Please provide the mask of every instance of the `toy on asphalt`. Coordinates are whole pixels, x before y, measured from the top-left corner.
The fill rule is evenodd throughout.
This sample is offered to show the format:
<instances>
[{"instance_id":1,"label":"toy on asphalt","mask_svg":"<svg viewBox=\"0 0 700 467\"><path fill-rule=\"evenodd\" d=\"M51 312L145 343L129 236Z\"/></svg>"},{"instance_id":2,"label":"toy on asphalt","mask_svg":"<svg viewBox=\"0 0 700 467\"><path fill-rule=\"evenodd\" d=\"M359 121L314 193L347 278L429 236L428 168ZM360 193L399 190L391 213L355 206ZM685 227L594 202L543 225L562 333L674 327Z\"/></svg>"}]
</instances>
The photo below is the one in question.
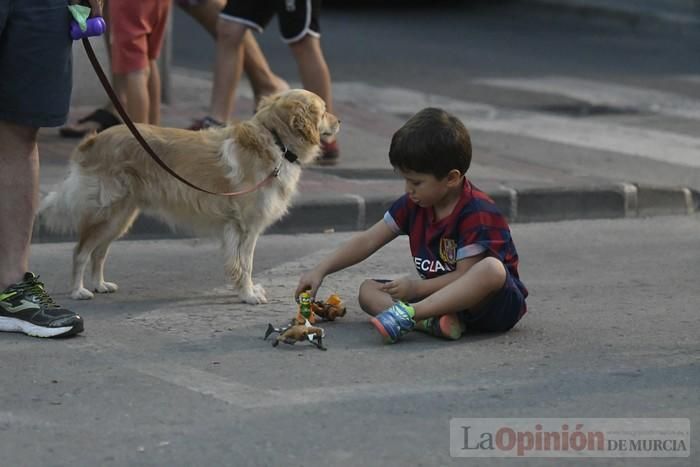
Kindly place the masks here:
<instances>
[{"instance_id":1,"label":"toy on asphalt","mask_svg":"<svg viewBox=\"0 0 700 467\"><path fill-rule=\"evenodd\" d=\"M331 321L346 314L346 308L340 298L337 294L332 294L325 302L321 301L312 301L309 292L303 292L297 297L298 307L297 313L290 323L279 328L275 328L272 324L269 324L264 337L265 341L272 333L278 333L279 335L272 343L274 348L281 342L292 345L298 342L307 340L321 350L327 350L322 343L325 336L325 330L311 325L316 322L317 316L321 319Z\"/></svg>"},{"instance_id":2,"label":"toy on asphalt","mask_svg":"<svg viewBox=\"0 0 700 467\"><path fill-rule=\"evenodd\" d=\"M279 334L272 344L274 348L281 342L292 345L298 342L307 340L321 350L328 350L323 344L323 339L325 332L322 328L314 327L306 320L304 324L290 324L281 328L275 328L272 324L268 324L267 330L263 339L267 339L272 333L277 332Z\"/></svg>"},{"instance_id":3,"label":"toy on asphalt","mask_svg":"<svg viewBox=\"0 0 700 467\"><path fill-rule=\"evenodd\" d=\"M319 301L314 301L311 305L311 309L314 314L323 319L329 321L333 321L338 317L343 317L346 313L346 308L340 298L337 294L331 294L325 302Z\"/></svg>"},{"instance_id":4,"label":"toy on asphalt","mask_svg":"<svg viewBox=\"0 0 700 467\"><path fill-rule=\"evenodd\" d=\"M297 313L293 323L299 325L303 325L307 321L312 324L315 324L316 318L311 306L312 302L310 294L307 292L302 292L298 297L298 302L299 304Z\"/></svg>"}]
</instances>

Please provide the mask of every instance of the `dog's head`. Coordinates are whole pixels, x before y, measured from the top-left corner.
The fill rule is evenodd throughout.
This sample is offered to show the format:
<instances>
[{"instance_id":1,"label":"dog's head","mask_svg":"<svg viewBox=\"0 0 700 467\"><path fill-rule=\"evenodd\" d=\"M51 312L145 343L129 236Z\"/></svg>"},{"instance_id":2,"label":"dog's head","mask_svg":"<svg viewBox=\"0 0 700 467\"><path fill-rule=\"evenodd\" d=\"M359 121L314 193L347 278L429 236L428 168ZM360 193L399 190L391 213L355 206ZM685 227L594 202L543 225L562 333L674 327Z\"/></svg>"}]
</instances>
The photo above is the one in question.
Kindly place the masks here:
<instances>
[{"instance_id":1,"label":"dog's head","mask_svg":"<svg viewBox=\"0 0 700 467\"><path fill-rule=\"evenodd\" d=\"M270 96L262 99L255 117L267 128L276 132L284 144L297 154L302 164L309 163L317 156L322 138L330 138L338 132L340 123L336 117L326 111L326 106L323 100L314 93L300 89L294 89Z\"/></svg>"}]
</instances>

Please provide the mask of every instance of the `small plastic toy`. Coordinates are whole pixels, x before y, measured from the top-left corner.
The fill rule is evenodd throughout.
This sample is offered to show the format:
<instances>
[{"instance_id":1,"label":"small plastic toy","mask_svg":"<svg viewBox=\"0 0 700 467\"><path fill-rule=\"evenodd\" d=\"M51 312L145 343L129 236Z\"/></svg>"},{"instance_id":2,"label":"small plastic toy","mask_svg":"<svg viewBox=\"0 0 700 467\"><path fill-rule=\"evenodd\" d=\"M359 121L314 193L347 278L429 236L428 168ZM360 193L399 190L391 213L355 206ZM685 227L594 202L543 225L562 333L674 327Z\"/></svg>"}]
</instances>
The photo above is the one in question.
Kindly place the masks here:
<instances>
[{"instance_id":1,"label":"small plastic toy","mask_svg":"<svg viewBox=\"0 0 700 467\"><path fill-rule=\"evenodd\" d=\"M346 313L346 308L340 298L337 294L332 294L325 302L319 301L314 301L311 305L311 309L314 314L323 319L329 321L333 321L338 317L343 317Z\"/></svg>"},{"instance_id":2,"label":"small plastic toy","mask_svg":"<svg viewBox=\"0 0 700 467\"><path fill-rule=\"evenodd\" d=\"M325 336L325 331L321 328L311 326L308 320L303 324L292 324L279 328L275 328L272 324L268 324L268 327L264 337L265 341L274 331L280 334L272 343L274 348L281 342L292 345L297 342L307 340L320 349L324 351L328 349L323 345L323 339Z\"/></svg>"},{"instance_id":3,"label":"small plastic toy","mask_svg":"<svg viewBox=\"0 0 700 467\"><path fill-rule=\"evenodd\" d=\"M302 325L307 321L314 325L316 321L316 317L312 308L312 301L309 292L302 292L298 298L299 307L295 319L293 320L293 324Z\"/></svg>"}]
</instances>

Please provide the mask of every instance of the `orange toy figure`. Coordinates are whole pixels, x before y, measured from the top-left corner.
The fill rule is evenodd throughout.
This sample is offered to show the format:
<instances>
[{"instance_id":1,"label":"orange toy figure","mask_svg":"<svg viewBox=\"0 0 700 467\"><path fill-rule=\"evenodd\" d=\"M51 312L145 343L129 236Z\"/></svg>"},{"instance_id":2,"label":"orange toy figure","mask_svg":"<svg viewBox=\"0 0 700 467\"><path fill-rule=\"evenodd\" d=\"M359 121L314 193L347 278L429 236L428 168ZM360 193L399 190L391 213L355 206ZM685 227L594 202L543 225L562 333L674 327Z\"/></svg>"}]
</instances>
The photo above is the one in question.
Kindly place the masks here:
<instances>
[{"instance_id":1,"label":"orange toy figure","mask_svg":"<svg viewBox=\"0 0 700 467\"><path fill-rule=\"evenodd\" d=\"M297 314L294 320L293 319L293 324L302 325L307 321L312 324L315 324L316 320L315 314L311 306L312 303L311 298L308 292L303 292L299 295L298 300L299 306Z\"/></svg>"},{"instance_id":2,"label":"orange toy figure","mask_svg":"<svg viewBox=\"0 0 700 467\"><path fill-rule=\"evenodd\" d=\"M319 301L314 301L311 305L312 312L325 320L333 321L338 317L343 317L346 313L346 308L340 298L337 294L332 294L325 302Z\"/></svg>"}]
</instances>

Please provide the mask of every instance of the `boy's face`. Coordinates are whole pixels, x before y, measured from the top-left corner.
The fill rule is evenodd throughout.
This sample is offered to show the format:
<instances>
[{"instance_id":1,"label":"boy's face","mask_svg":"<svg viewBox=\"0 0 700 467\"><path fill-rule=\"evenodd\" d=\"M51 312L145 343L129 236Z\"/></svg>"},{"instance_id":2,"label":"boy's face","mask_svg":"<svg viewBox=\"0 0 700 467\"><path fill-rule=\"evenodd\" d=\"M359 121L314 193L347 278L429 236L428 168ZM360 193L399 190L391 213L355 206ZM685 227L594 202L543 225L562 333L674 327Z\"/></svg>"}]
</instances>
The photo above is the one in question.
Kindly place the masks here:
<instances>
[{"instance_id":1,"label":"boy's face","mask_svg":"<svg viewBox=\"0 0 700 467\"><path fill-rule=\"evenodd\" d=\"M443 200L450 189L454 184L452 174L442 179L437 179L434 175L405 170L397 169L397 171L405 180L405 190L411 200L421 207L431 207ZM457 172L459 179L461 177Z\"/></svg>"}]
</instances>

